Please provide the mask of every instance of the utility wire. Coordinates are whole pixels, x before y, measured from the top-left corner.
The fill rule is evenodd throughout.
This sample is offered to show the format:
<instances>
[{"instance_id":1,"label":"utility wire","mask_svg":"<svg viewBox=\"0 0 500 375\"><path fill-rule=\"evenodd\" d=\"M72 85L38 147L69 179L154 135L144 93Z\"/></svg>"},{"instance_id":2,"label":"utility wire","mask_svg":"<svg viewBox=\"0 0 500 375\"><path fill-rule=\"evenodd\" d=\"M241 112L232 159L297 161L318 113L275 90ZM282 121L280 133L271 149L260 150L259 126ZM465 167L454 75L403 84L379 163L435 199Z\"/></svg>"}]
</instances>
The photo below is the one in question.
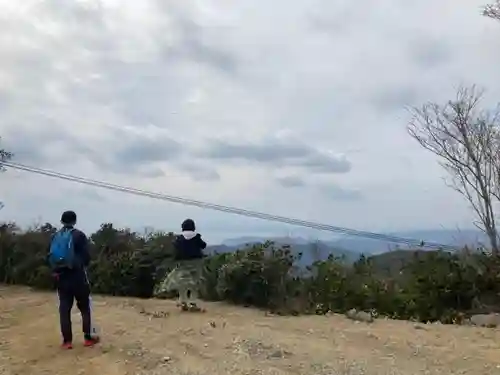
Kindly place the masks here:
<instances>
[{"instance_id":1,"label":"utility wire","mask_svg":"<svg viewBox=\"0 0 500 375\"><path fill-rule=\"evenodd\" d=\"M455 246L447 245L421 240L405 238L389 235L357 230L302 220L232 207L205 202L142 190L113 184L106 182L61 173L12 162L1 162L5 167L69 181L107 189L171 202L186 205L249 217L272 221L309 228L371 239L406 245L413 247L427 248L431 249L458 250Z\"/></svg>"}]
</instances>

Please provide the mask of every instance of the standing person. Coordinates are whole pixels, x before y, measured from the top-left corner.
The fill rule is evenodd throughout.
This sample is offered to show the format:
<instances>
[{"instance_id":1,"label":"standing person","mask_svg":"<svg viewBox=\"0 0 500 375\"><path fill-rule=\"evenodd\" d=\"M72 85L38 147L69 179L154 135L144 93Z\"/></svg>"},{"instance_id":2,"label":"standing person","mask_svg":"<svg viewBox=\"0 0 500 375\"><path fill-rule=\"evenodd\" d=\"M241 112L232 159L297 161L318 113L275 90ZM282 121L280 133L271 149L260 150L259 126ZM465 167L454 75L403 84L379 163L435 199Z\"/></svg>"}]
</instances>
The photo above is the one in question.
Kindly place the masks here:
<instances>
[{"instance_id":1,"label":"standing person","mask_svg":"<svg viewBox=\"0 0 500 375\"><path fill-rule=\"evenodd\" d=\"M90 285L87 276L86 269L90 262L90 256L88 248L88 240L85 234L74 227L77 221L76 213L72 211L67 211L62 214L61 219L62 228L52 236L48 258L56 283L59 301L60 328L63 338L62 349L73 349L72 340L73 342L71 312L75 299L82 316L82 326L84 337L84 345L90 347L99 342L99 336L92 336Z\"/></svg>"},{"instance_id":2,"label":"standing person","mask_svg":"<svg viewBox=\"0 0 500 375\"><path fill-rule=\"evenodd\" d=\"M174 259L177 263L173 271L169 274L159 288L158 294L177 290L179 294L179 305L183 311L202 311L196 302L202 277L203 260L204 256L203 251L207 246L206 242L202 239L200 234L196 232L196 227L193 219L185 219L181 226L182 232L174 241L174 250L175 248Z\"/></svg>"}]
</instances>

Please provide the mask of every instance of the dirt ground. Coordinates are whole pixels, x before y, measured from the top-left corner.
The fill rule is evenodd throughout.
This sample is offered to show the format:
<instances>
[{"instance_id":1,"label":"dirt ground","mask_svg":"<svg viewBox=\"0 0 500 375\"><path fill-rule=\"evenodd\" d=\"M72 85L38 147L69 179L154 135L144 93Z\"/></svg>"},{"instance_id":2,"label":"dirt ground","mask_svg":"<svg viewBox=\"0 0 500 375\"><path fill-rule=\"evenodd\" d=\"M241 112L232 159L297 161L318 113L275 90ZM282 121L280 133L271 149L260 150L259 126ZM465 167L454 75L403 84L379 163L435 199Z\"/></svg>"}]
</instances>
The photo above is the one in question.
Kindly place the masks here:
<instances>
[{"instance_id":1,"label":"dirt ground","mask_svg":"<svg viewBox=\"0 0 500 375\"><path fill-rule=\"evenodd\" d=\"M221 304L205 304L207 313L181 313L172 301L145 300L105 297L94 297L95 319L101 330L103 342L95 348L83 348L79 316L75 306L73 324L76 341L74 350L63 352L59 347L59 339L56 294L31 292L26 288L0 287L0 374L32 375L87 374L123 375L128 374L205 374L315 374L365 374L374 375L409 374L500 374L500 330L438 325L422 325L406 322L379 320L371 325L349 321L344 316L276 317L251 309L237 308Z\"/></svg>"}]
</instances>

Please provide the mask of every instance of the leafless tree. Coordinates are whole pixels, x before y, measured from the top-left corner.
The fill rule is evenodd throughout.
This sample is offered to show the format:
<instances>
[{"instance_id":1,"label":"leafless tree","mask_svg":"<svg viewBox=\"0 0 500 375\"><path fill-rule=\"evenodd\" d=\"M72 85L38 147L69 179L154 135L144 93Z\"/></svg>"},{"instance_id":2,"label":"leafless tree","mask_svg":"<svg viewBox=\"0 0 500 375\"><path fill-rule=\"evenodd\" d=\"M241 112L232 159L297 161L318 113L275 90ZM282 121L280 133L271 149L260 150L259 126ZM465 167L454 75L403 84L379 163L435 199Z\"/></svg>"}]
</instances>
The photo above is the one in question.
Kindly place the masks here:
<instances>
[{"instance_id":1,"label":"leafless tree","mask_svg":"<svg viewBox=\"0 0 500 375\"><path fill-rule=\"evenodd\" d=\"M412 110L413 117L408 126L409 134L421 144L424 148L438 156L440 163L451 177L450 186L463 195L471 205L476 214L477 218L475 225L487 234L493 253L499 255L499 242L494 210L494 206L500 196L500 107L493 111L480 110L479 105L483 94L474 86L470 88L461 88L458 92L456 99L443 105L428 103Z\"/></svg>"},{"instance_id":2,"label":"leafless tree","mask_svg":"<svg viewBox=\"0 0 500 375\"><path fill-rule=\"evenodd\" d=\"M7 161L11 159L13 155L12 153L0 148L0 172L4 170L3 167L3 162ZM1 142L1 137L0 140Z\"/></svg>"},{"instance_id":3,"label":"leafless tree","mask_svg":"<svg viewBox=\"0 0 500 375\"><path fill-rule=\"evenodd\" d=\"M496 0L495 3L487 5L484 9L483 14L488 17L490 17L494 19L500 20L500 0Z\"/></svg>"},{"instance_id":4,"label":"leafless tree","mask_svg":"<svg viewBox=\"0 0 500 375\"><path fill-rule=\"evenodd\" d=\"M0 172L4 171L3 162L6 161L10 160L12 158L13 154L9 152L4 150L5 149L0 149ZM4 206L3 201L2 203L0 200L0 211Z\"/></svg>"}]
</instances>

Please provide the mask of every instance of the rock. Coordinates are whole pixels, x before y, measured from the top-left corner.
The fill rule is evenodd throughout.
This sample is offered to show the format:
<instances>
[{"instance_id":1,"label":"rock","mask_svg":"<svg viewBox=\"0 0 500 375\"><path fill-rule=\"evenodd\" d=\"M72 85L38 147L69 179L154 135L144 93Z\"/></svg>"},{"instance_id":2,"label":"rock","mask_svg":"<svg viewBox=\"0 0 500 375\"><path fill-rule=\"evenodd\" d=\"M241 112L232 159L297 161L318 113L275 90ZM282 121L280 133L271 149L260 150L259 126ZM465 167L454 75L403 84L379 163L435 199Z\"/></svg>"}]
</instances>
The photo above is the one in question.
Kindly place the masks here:
<instances>
[{"instance_id":1,"label":"rock","mask_svg":"<svg viewBox=\"0 0 500 375\"><path fill-rule=\"evenodd\" d=\"M491 314L481 314L473 315L468 319L464 321L464 323L477 326L484 327L494 328L500 326L500 314L493 313Z\"/></svg>"},{"instance_id":2,"label":"rock","mask_svg":"<svg viewBox=\"0 0 500 375\"><path fill-rule=\"evenodd\" d=\"M352 309L347 312L346 312L345 316L349 319L356 321L364 322L366 323L370 323L374 322L374 318L372 314L362 311L357 311L356 309Z\"/></svg>"},{"instance_id":3,"label":"rock","mask_svg":"<svg viewBox=\"0 0 500 375\"><path fill-rule=\"evenodd\" d=\"M152 318L165 318L169 316L171 314L167 311L156 311L150 312L146 310L142 307L139 312L141 314L149 317L149 320L152 320Z\"/></svg>"},{"instance_id":4,"label":"rock","mask_svg":"<svg viewBox=\"0 0 500 375\"><path fill-rule=\"evenodd\" d=\"M289 358L288 357L292 356L292 353L285 350L278 349L273 351L267 355L267 358L270 359Z\"/></svg>"},{"instance_id":5,"label":"rock","mask_svg":"<svg viewBox=\"0 0 500 375\"><path fill-rule=\"evenodd\" d=\"M268 358L283 358L283 353L279 350L277 350L273 352L268 355Z\"/></svg>"}]
</instances>

